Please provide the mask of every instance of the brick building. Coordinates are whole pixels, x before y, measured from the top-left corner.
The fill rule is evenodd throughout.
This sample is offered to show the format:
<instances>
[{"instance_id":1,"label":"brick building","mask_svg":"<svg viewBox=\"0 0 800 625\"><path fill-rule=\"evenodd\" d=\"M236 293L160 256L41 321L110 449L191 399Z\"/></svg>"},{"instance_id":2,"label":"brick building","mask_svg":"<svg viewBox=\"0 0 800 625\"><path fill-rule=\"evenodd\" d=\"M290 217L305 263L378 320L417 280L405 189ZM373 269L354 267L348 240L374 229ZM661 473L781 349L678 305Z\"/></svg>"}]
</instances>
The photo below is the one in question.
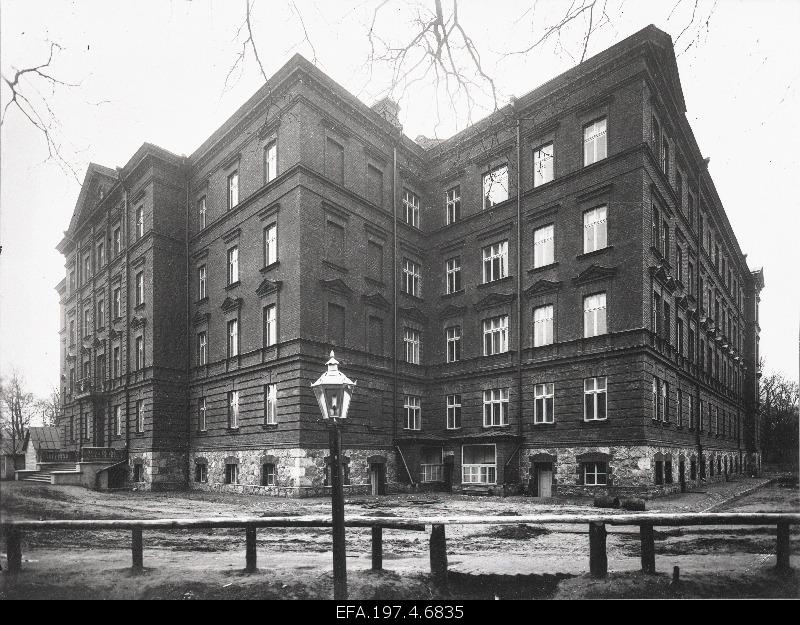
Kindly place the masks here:
<instances>
[{"instance_id":1,"label":"brick building","mask_svg":"<svg viewBox=\"0 0 800 625\"><path fill-rule=\"evenodd\" d=\"M347 488L353 491L423 487L480 490L524 487L537 497L574 491L654 493L758 468L758 302L764 276L748 268L689 125L670 37L651 26L541 86L454 137L440 142L403 136L392 101L367 107L300 56L295 56L190 156L180 157L147 143L119 170L91 165L60 250L66 257L67 278L58 286L62 309L63 447L102 446L128 449L131 480L157 489L184 486L300 496L325 492L327 439L311 388L333 346L346 374L359 381L344 434Z\"/></svg>"}]
</instances>

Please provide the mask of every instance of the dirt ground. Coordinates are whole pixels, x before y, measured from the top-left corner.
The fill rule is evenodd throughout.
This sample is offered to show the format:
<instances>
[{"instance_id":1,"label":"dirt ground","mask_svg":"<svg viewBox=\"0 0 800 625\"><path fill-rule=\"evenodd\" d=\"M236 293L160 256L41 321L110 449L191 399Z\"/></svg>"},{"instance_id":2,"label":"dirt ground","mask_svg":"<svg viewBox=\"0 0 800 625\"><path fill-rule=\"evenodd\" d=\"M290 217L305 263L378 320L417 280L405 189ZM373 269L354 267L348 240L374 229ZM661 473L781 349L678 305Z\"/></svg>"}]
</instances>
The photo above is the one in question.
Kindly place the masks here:
<instances>
[{"instance_id":1,"label":"dirt ground","mask_svg":"<svg viewBox=\"0 0 800 625\"><path fill-rule=\"evenodd\" d=\"M657 575L640 574L638 527L610 527L607 541L610 577L601 581L588 577L588 527L563 525L519 525L491 526L447 526L449 585L437 587L429 576L428 534L423 532L384 530L384 572L370 572L370 529L347 529L349 597L381 599L643 597L800 597L798 577L775 575L775 528L745 527L664 528L656 531ZM258 573L244 575L244 531L239 529L148 531L144 532L144 574L130 574L130 532L49 530L24 534L22 574L13 582L5 577L5 553L1 558L0 598L329 598L331 585L330 529L259 529L258 534ZM0 513L2 519L127 518L330 515L329 499L296 500L215 493L94 492L78 487L54 487L32 483L4 482L0 484ZM443 515L515 515L595 510L588 499L536 499L421 494L397 496L349 498L345 514L405 517ZM800 497L796 484L763 486L765 480L744 479L733 482L709 485L701 491L648 501L648 511L800 511ZM800 554L800 532L792 530L792 552ZM672 583L672 567L680 566L680 582ZM800 556L792 556L793 567L800 565Z\"/></svg>"}]
</instances>

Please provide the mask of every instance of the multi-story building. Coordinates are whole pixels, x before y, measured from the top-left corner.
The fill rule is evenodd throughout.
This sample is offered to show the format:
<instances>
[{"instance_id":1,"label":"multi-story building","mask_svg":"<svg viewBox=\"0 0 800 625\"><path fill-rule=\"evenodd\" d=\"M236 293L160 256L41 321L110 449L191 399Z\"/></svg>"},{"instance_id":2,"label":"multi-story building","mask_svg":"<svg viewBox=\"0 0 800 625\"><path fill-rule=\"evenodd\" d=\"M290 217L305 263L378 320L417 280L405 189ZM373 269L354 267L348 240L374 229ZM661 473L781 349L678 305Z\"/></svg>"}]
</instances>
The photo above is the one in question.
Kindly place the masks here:
<instances>
[{"instance_id":1,"label":"multi-story building","mask_svg":"<svg viewBox=\"0 0 800 625\"><path fill-rule=\"evenodd\" d=\"M322 493L327 482L327 435L310 388L332 348L357 387L344 433L346 480L352 490L432 485L465 490L523 486L537 497L576 491L656 492L758 469L758 300L764 277L747 266L687 120L671 39L652 25L543 85L447 141L404 137L392 101L366 106L301 57L296 55L189 157L180 157L146 143L121 170L91 165L61 250L67 258L67 280L62 282L64 410L61 423L65 448L93 445L128 449L131 480L157 488L184 486L299 495Z\"/></svg>"}]
</instances>

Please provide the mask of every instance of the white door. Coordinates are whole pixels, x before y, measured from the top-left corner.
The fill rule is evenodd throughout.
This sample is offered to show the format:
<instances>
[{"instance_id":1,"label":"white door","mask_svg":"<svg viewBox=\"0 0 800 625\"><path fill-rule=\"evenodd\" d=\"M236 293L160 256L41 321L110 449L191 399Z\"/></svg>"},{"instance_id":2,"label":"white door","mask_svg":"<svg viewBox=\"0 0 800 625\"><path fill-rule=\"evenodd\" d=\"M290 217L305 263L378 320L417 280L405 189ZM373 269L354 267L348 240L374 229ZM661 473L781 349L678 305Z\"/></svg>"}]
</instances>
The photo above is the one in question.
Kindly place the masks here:
<instances>
[{"instance_id":1,"label":"white door","mask_svg":"<svg viewBox=\"0 0 800 625\"><path fill-rule=\"evenodd\" d=\"M374 465L372 465L370 472L371 495L379 495L379 468Z\"/></svg>"},{"instance_id":2,"label":"white door","mask_svg":"<svg viewBox=\"0 0 800 625\"><path fill-rule=\"evenodd\" d=\"M551 497L552 481L552 470L543 468L538 470L538 497Z\"/></svg>"}]
</instances>

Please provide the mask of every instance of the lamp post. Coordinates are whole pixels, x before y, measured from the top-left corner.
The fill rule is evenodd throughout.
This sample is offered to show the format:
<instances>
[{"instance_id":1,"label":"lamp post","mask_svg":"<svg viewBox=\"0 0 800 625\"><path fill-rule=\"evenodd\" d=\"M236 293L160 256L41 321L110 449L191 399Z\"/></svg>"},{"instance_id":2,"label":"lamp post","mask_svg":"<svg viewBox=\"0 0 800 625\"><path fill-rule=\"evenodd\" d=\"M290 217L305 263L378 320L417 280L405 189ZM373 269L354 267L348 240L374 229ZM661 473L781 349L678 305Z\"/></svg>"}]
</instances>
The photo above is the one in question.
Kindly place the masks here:
<instances>
[{"instance_id":1,"label":"lamp post","mask_svg":"<svg viewBox=\"0 0 800 625\"><path fill-rule=\"evenodd\" d=\"M338 363L332 350L327 364L327 370L311 386L314 392L323 417L327 424L329 436L330 469L332 492L332 521L334 600L347 600L346 558L344 516L343 476L342 471L340 422L346 419L355 383L338 370Z\"/></svg>"}]
</instances>

